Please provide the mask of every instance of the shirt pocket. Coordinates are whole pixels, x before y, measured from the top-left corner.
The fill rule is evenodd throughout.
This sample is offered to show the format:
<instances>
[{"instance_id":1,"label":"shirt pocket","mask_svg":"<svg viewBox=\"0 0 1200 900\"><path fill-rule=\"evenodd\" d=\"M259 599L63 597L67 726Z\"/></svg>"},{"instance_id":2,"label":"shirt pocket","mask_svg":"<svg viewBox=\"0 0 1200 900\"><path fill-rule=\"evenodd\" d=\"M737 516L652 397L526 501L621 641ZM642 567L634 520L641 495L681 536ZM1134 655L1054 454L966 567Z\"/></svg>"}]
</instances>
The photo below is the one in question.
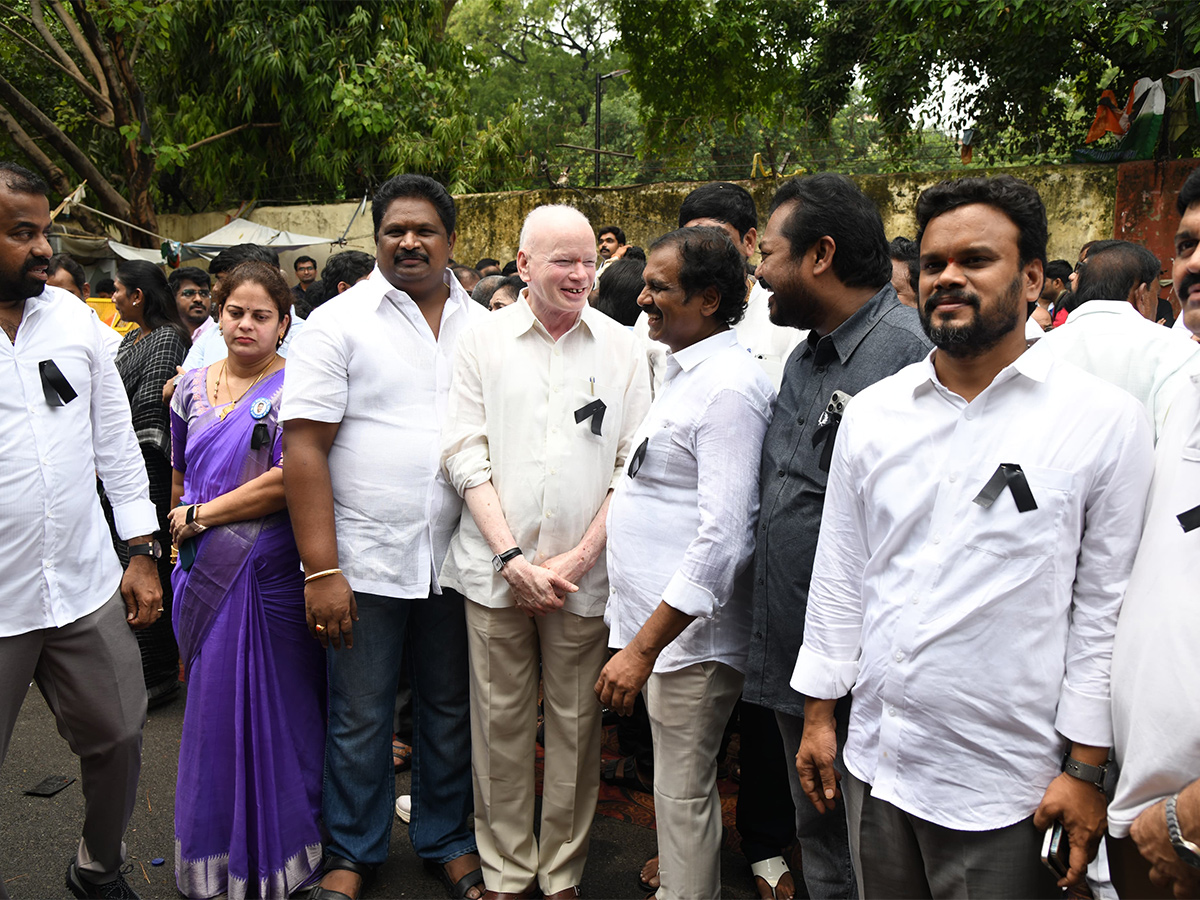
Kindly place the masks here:
<instances>
[{"instance_id":1,"label":"shirt pocket","mask_svg":"<svg viewBox=\"0 0 1200 900\"><path fill-rule=\"evenodd\" d=\"M1001 559L1025 559L1050 557L1056 553L1073 498L1076 475L1070 471L1034 466L1022 466L1022 470L1037 508L1021 513L1010 488L1006 487L987 508L973 502L986 480L970 495L969 508L964 525L966 546ZM986 476L992 477L994 469Z\"/></svg>"},{"instance_id":2,"label":"shirt pocket","mask_svg":"<svg viewBox=\"0 0 1200 900\"><path fill-rule=\"evenodd\" d=\"M572 381L572 400L568 413L568 425L576 430L585 439L602 446L616 448L621 433L624 392L622 388L596 380L576 378ZM603 402L603 413L589 409L597 400ZM577 421L575 416L581 412L590 416ZM599 434L594 433L597 422Z\"/></svg>"}]
</instances>

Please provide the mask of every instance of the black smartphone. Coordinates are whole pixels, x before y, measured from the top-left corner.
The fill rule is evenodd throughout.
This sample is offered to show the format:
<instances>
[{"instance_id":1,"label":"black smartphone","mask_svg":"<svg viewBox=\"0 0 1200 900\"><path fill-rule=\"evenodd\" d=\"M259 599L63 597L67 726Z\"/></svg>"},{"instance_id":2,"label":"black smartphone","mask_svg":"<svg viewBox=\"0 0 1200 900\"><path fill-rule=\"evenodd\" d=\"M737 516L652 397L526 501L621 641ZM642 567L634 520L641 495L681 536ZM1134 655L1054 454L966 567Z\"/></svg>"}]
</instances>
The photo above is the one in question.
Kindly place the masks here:
<instances>
[{"instance_id":1,"label":"black smartphone","mask_svg":"<svg viewBox=\"0 0 1200 900\"><path fill-rule=\"evenodd\" d=\"M1046 831L1041 852L1041 862L1059 878L1066 877L1070 867L1069 862L1069 841L1062 823L1056 821L1051 828Z\"/></svg>"}]
</instances>

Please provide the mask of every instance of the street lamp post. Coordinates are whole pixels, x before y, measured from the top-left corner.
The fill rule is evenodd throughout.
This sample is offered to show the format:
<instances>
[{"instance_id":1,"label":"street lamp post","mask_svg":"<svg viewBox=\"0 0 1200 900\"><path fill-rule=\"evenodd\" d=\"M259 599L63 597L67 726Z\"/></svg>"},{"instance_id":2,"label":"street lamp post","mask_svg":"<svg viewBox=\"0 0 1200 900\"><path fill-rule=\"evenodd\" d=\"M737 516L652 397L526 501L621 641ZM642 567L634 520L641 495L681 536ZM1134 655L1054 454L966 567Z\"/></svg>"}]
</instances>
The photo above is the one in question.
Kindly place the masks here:
<instances>
[{"instance_id":1,"label":"street lamp post","mask_svg":"<svg viewBox=\"0 0 1200 900\"><path fill-rule=\"evenodd\" d=\"M628 74L630 70L620 69L603 75L597 73L595 85L595 125L594 184L596 188L600 188L600 169L601 117L601 84L603 80Z\"/></svg>"}]
</instances>

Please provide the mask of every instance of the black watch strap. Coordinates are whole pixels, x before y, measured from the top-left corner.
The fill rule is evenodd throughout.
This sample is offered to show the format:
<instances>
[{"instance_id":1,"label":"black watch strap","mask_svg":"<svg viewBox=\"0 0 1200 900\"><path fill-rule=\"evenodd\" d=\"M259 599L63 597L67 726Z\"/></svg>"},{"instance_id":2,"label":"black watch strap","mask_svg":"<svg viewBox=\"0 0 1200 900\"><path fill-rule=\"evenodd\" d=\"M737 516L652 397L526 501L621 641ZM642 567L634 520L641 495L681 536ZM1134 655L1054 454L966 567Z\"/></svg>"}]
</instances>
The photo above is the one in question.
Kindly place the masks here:
<instances>
[{"instance_id":1,"label":"black watch strap","mask_svg":"<svg viewBox=\"0 0 1200 900\"><path fill-rule=\"evenodd\" d=\"M1075 778L1093 785L1099 790L1103 792L1106 786L1107 765L1101 766L1090 765L1079 761L1068 755L1063 760L1063 771Z\"/></svg>"},{"instance_id":2,"label":"black watch strap","mask_svg":"<svg viewBox=\"0 0 1200 900\"><path fill-rule=\"evenodd\" d=\"M161 557L161 546L156 538L151 541L128 545L128 552L130 557L140 555L145 555L157 559Z\"/></svg>"}]
</instances>

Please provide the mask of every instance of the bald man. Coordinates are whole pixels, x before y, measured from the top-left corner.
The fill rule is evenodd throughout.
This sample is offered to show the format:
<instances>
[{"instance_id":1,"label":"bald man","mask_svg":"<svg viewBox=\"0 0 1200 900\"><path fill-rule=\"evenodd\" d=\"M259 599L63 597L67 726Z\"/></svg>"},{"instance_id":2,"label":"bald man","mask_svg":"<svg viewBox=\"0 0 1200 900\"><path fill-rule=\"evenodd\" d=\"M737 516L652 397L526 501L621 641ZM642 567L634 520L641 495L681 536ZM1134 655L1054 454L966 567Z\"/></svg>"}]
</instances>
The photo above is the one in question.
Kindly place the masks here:
<instances>
[{"instance_id":1,"label":"bald man","mask_svg":"<svg viewBox=\"0 0 1200 900\"><path fill-rule=\"evenodd\" d=\"M637 456L630 442L651 401L645 355L627 329L590 307L586 300L595 277L596 245L589 221L573 207L545 206L530 212L521 231L517 270L527 285L514 304L491 314L485 327L474 327L459 340L451 388L442 460L446 475L467 505L442 570L442 582L465 595L471 670L471 709L476 836L489 897L524 898L539 888L546 898L578 897L598 793L601 711L592 690L608 653L604 609L609 590L604 559L605 523L611 490ZM540 831L534 833L534 748L540 652L544 685L545 771Z\"/></svg>"}]
</instances>

